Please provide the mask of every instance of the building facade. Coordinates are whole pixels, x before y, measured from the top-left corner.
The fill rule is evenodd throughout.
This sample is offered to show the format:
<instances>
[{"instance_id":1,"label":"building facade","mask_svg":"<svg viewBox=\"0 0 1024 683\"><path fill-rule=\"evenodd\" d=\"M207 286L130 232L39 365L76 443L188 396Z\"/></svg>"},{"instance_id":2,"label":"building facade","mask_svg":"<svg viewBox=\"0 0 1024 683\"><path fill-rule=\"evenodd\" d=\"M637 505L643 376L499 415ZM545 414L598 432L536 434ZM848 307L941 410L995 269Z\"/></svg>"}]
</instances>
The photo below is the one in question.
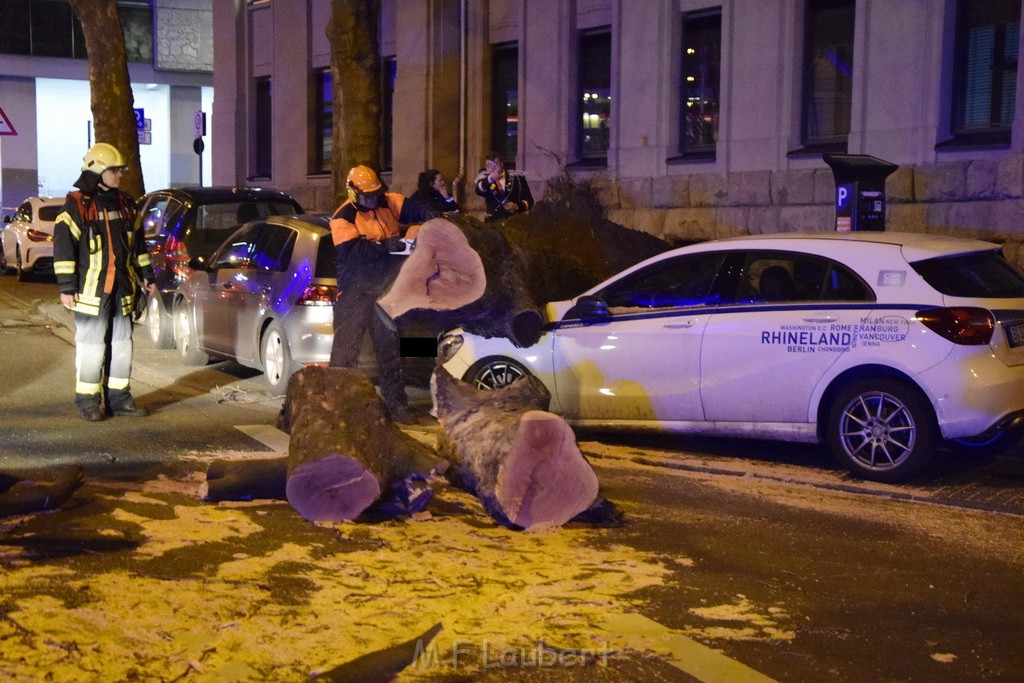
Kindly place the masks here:
<instances>
[{"instance_id":1,"label":"building facade","mask_svg":"<svg viewBox=\"0 0 1024 683\"><path fill-rule=\"evenodd\" d=\"M432 166L457 179L463 205L481 209L471 184L487 150L496 149L527 174L538 197L548 179L567 172L594 182L613 221L673 240L767 232L835 229L835 183L823 153L869 154L900 166L887 180L888 229L953 233L1006 240L1011 251L1024 233L1024 102L1017 98L1021 0L383 0L380 26L385 144L382 161L395 190L411 192L418 172ZM330 0L265 0L246 3L217 3L215 9L215 179L218 183L265 182L294 193L307 207L330 211L330 49L325 36Z\"/></svg>"},{"instance_id":2,"label":"building facade","mask_svg":"<svg viewBox=\"0 0 1024 683\"><path fill-rule=\"evenodd\" d=\"M63 196L79 175L83 155L95 140L93 135L87 55L81 30L67 0L0 0L0 25L4 26L4 38L0 43L0 108L6 117L0 123L0 206L7 215L28 196ZM140 154L146 189L199 184L201 163L205 161L204 180L208 185L212 171L209 154L203 160L194 152L195 112L213 110L213 44L211 0L119 0L118 5L125 33L135 107L141 111Z\"/></svg>"}]
</instances>

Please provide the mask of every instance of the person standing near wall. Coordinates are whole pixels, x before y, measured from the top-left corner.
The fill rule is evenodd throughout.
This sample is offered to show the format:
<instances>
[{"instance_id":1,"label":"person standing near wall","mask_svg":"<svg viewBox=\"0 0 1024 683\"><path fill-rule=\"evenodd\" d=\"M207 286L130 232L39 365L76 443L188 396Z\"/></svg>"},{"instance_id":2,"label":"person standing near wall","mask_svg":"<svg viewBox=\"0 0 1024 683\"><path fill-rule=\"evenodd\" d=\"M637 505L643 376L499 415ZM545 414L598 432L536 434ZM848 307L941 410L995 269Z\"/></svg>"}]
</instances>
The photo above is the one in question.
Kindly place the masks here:
<instances>
[{"instance_id":1,"label":"person standing near wall","mask_svg":"<svg viewBox=\"0 0 1024 683\"><path fill-rule=\"evenodd\" d=\"M454 213L459 211L459 207L455 199L451 196L441 172L436 169L427 169L419 174L417 191L410 196L408 200L417 202L430 211L440 215L446 213Z\"/></svg>"},{"instance_id":2,"label":"person standing near wall","mask_svg":"<svg viewBox=\"0 0 1024 683\"><path fill-rule=\"evenodd\" d=\"M485 199L487 210L486 220L491 221L501 220L515 214L529 211L534 205L534 200L525 176L522 172L514 170L505 170L501 155L496 152L489 152L485 158L485 168L480 171L476 179L475 186L476 193Z\"/></svg>"},{"instance_id":3,"label":"person standing near wall","mask_svg":"<svg viewBox=\"0 0 1024 683\"><path fill-rule=\"evenodd\" d=\"M92 146L86 153L80 177L74 184L78 191L69 193L61 212L56 219L54 234L54 267L63 306L73 311L75 320L76 368L75 402L83 419L92 422L103 420L101 400L106 395L106 415L141 417L149 412L135 404L130 389L132 362L132 319L141 281L147 290L155 292L154 275L141 231L134 230L136 207L133 198L119 188L126 165L121 153L112 145L100 142Z\"/></svg>"}]
</instances>

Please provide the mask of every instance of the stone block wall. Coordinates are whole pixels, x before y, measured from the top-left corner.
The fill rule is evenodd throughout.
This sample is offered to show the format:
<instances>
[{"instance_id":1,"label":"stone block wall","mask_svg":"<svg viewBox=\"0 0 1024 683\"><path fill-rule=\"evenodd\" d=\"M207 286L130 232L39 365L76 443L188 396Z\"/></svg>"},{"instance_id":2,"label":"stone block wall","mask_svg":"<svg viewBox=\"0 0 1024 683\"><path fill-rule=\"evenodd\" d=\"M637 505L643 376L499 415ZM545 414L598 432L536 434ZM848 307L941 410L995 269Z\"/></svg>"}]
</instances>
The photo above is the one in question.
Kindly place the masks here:
<instances>
[{"instance_id":1,"label":"stone block wall","mask_svg":"<svg viewBox=\"0 0 1024 683\"><path fill-rule=\"evenodd\" d=\"M719 174L672 175L653 178L626 178L615 181L598 175L590 179L613 221L676 243L740 235L785 232L826 232L834 230L834 180L830 168L772 171L754 171ZM1018 153L999 159L956 160L899 169L886 179L888 231L932 233L980 239L1002 243L1006 256L1024 268L1024 154Z\"/></svg>"}]
</instances>

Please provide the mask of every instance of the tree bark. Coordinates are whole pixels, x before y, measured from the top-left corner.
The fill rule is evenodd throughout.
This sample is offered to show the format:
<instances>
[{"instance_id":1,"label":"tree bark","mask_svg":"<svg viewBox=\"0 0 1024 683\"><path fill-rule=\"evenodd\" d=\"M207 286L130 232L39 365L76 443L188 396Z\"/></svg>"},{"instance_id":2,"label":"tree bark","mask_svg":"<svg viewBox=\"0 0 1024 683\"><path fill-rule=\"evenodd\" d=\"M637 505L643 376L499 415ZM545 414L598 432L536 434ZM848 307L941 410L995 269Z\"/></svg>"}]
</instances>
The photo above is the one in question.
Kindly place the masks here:
<instances>
[{"instance_id":1,"label":"tree bark","mask_svg":"<svg viewBox=\"0 0 1024 683\"><path fill-rule=\"evenodd\" d=\"M133 109L134 99L129 76L123 29L115 0L69 0L79 20L84 36L88 58L91 106L93 116L94 142L106 142L117 148L128 163L128 168L121 181L121 189L136 198L144 195L144 181L141 165L136 121Z\"/></svg>"},{"instance_id":2,"label":"tree bark","mask_svg":"<svg viewBox=\"0 0 1024 683\"><path fill-rule=\"evenodd\" d=\"M379 170L381 158L381 66L377 34L380 10L380 0L331 0L331 14L325 31L331 46L331 67L333 90L332 182L336 204L340 204L347 195L346 180L349 169L358 164L365 164Z\"/></svg>"},{"instance_id":3,"label":"tree bark","mask_svg":"<svg viewBox=\"0 0 1024 683\"><path fill-rule=\"evenodd\" d=\"M426 222L417 235L416 248L399 271L392 286L379 301L383 308L400 324L441 330L462 327L465 331L487 337L503 336L522 348L538 341L543 321L542 306L548 302L572 298L623 269L670 247L662 240L602 219L585 220L558 206L538 205L531 213L515 216L502 224L482 223L467 213Z\"/></svg>"},{"instance_id":4,"label":"tree bark","mask_svg":"<svg viewBox=\"0 0 1024 683\"><path fill-rule=\"evenodd\" d=\"M355 519L387 490L405 501L411 513L423 508L430 499L430 490L424 483L430 476L444 472L448 464L436 458L428 448L403 432L388 418L387 409L368 378L358 371L341 368L307 367L294 374L290 379L278 426L291 433L286 490L287 499L300 514L313 521L341 521Z\"/></svg>"},{"instance_id":5,"label":"tree bark","mask_svg":"<svg viewBox=\"0 0 1024 683\"><path fill-rule=\"evenodd\" d=\"M497 391L480 391L455 379L443 367L437 367L433 377L438 417L445 434L439 445L439 453L459 466L452 471L462 479L456 482L479 496L487 513L506 526L535 530L562 525L591 507L598 495L597 477L577 446L573 432L563 419L547 411L550 395L542 383L533 376L527 376Z\"/></svg>"}]
</instances>

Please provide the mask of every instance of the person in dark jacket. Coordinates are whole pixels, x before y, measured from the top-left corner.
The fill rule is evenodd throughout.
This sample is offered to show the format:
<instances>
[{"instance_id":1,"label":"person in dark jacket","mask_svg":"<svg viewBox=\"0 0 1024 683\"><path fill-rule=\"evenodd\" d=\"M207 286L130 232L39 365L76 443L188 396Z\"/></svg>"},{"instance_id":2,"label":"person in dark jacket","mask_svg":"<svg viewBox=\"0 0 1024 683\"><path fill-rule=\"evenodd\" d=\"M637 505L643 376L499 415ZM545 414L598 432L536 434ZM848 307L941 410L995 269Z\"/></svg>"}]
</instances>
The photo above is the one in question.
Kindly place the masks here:
<instances>
[{"instance_id":1,"label":"person in dark jacket","mask_svg":"<svg viewBox=\"0 0 1024 683\"><path fill-rule=\"evenodd\" d=\"M75 403L85 421L103 420L102 397L106 395L106 414L125 416L145 416L149 411L136 405L130 391L132 360L132 320L136 299L143 287L152 291L154 275L141 231L134 228L136 207L133 199L119 188L126 161L113 145L101 142L92 146L85 155L81 175L74 185L79 191L69 193L61 212L56 219L54 234L54 268L63 305L73 311L75 321L76 367Z\"/></svg>"},{"instance_id":2,"label":"person in dark jacket","mask_svg":"<svg viewBox=\"0 0 1024 683\"><path fill-rule=\"evenodd\" d=\"M429 211L439 215L446 213L459 212L459 207L456 201L451 195L448 189L443 176L438 169L427 169L419 174L417 191L410 196L409 200L419 203Z\"/></svg>"},{"instance_id":3,"label":"person in dark jacket","mask_svg":"<svg viewBox=\"0 0 1024 683\"><path fill-rule=\"evenodd\" d=\"M435 215L417 203L409 201L401 194L389 192L374 170L363 164L351 168L347 178L348 198L335 212L329 222L336 251L336 266L339 294L334 306L334 335L329 366L356 368L365 334L369 331L376 360L381 394L393 419L398 422L413 422L414 418L408 406L400 354L400 338L393 320L377 303L403 263L403 257L394 255L405 250L403 239L412 240L416 226L406 227L411 223L419 223Z\"/></svg>"},{"instance_id":4,"label":"person in dark jacket","mask_svg":"<svg viewBox=\"0 0 1024 683\"><path fill-rule=\"evenodd\" d=\"M476 179L475 186L476 193L485 199L487 211L486 220L491 221L501 220L515 214L529 211L534 205L534 200L525 176L522 172L505 169L501 155L496 152L489 152L485 159L485 168L480 171Z\"/></svg>"}]
</instances>

